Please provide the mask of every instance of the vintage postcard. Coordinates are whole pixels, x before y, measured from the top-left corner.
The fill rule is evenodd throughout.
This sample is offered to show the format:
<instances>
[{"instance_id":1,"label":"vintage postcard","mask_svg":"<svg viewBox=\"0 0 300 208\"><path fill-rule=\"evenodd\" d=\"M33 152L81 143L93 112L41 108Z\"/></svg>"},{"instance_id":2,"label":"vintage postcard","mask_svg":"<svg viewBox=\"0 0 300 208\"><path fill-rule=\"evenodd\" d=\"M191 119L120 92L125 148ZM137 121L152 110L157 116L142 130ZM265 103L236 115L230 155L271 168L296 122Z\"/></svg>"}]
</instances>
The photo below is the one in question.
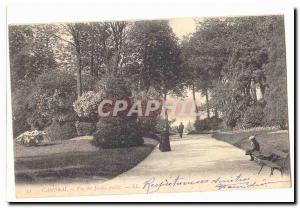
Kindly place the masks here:
<instances>
[{"instance_id":1,"label":"vintage postcard","mask_svg":"<svg viewBox=\"0 0 300 208\"><path fill-rule=\"evenodd\" d=\"M269 15L196 17L127 21L81 21L54 23L8 24L8 31L11 113L12 133L8 139L13 140L13 159L16 198L24 198L135 194L217 191L290 188L293 182L291 178L291 163L289 135L285 27L285 16L280 14Z\"/></svg>"}]
</instances>

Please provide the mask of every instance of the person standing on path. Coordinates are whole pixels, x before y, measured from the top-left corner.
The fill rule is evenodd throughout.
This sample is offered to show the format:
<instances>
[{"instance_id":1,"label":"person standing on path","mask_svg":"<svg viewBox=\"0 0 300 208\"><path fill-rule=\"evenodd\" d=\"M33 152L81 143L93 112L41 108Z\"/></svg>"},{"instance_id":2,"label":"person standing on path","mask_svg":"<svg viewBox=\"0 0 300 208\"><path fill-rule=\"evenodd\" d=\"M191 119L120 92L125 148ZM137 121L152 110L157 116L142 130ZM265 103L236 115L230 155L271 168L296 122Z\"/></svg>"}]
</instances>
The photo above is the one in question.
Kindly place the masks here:
<instances>
[{"instance_id":1,"label":"person standing on path","mask_svg":"<svg viewBox=\"0 0 300 208\"><path fill-rule=\"evenodd\" d=\"M180 138L182 138L184 127L183 123L181 122L179 126L178 125L177 130L179 134Z\"/></svg>"}]
</instances>

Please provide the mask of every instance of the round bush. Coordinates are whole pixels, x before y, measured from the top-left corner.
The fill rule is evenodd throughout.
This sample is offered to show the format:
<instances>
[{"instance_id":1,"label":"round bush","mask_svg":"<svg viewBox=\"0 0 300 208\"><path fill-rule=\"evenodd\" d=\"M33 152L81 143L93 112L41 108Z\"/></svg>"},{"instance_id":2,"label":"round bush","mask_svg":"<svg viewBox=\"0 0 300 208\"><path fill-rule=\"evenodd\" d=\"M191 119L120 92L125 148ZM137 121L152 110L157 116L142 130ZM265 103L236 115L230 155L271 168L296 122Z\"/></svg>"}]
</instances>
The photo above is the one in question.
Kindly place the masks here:
<instances>
[{"instance_id":1,"label":"round bush","mask_svg":"<svg viewBox=\"0 0 300 208\"><path fill-rule=\"evenodd\" d=\"M96 131L93 136L92 144L104 148L109 148L126 147L139 145L143 144L144 140L143 142L141 127L137 121L137 116L132 116L128 117L124 115L119 115L115 117L104 117L100 118L97 124ZM117 100L118 99L129 99L132 95L125 81L121 77L107 76L102 80L103 88L104 95L105 99Z\"/></svg>"},{"instance_id":2,"label":"round bush","mask_svg":"<svg viewBox=\"0 0 300 208\"><path fill-rule=\"evenodd\" d=\"M107 118L101 118L97 124L97 130L95 134L94 132L92 144L96 146L99 146L103 148L111 148L126 147L142 145L144 143L140 129L140 127L133 117L109 117Z\"/></svg>"}]
</instances>

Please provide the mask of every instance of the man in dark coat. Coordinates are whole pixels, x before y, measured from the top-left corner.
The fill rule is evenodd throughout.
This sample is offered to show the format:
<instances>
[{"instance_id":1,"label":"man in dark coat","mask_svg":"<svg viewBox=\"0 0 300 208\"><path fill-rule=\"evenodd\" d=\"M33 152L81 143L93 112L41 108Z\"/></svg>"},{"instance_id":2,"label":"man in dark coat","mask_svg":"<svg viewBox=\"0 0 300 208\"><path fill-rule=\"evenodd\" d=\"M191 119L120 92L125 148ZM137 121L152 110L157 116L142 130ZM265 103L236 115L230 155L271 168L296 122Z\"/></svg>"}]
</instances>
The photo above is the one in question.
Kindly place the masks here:
<instances>
[{"instance_id":1,"label":"man in dark coat","mask_svg":"<svg viewBox=\"0 0 300 208\"><path fill-rule=\"evenodd\" d=\"M250 149L246 151L246 155L250 155L251 159L250 159L251 161L255 159L253 158L252 154L256 151L260 151L260 146L255 137L256 136L250 136L249 139L251 145L251 149Z\"/></svg>"},{"instance_id":2,"label":"man in dark coat","mask_svg":"<svg viewBox=\"0 0 300 208\"><path fill-rule=\"evenodd\" d=\"M181 122L179 126L178 125L177 130L179 134L180 138L182 138L184 127L183 123Z\"/></svg>"}]
</instances>

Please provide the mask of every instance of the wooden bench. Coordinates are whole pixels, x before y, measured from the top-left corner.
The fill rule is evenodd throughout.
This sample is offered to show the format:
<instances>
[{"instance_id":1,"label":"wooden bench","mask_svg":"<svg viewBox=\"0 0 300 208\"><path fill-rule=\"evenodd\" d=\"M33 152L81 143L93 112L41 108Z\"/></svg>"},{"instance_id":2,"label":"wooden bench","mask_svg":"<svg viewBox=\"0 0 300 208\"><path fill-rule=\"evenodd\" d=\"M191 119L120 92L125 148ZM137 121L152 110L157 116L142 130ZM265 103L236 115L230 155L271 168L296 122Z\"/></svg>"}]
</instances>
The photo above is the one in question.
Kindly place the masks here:
<instances>
[{"instance_id":1,"label":"wooden bench","mask_svg":"<svg viewBox=\"0 0 300 208\"><path fill-rule=\"evenodd\" d=\"M257 151L253 152L251 155L254 159L254 161L258 163L261 166L259 171L258 173L259 175L264 166L267 166L271 168L270 176L271 175L273 175L274 170L276 170L280 171L281 175L283 176L284 169L288 167L289 157L289 153L286 153L275 149L274 151L273 149L270 155L264 155Z\"/></svg>"}]
</instances>

